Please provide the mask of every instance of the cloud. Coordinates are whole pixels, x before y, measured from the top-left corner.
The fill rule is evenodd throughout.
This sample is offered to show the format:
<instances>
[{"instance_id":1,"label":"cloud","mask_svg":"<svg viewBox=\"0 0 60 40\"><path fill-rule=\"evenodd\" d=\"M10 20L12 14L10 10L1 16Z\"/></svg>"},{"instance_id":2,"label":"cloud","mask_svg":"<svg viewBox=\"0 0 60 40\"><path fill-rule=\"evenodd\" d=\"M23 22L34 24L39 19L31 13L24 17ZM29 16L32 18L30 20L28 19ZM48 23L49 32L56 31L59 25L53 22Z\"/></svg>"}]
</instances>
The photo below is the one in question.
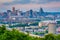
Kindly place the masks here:
<instances>
[{"instance_id":1,"label":"cloud","mask_svg":"<svg viewBox=\"0 0 60 40\"><path fill-rule=\"evenodd\" d=\"M31 2L32 3L43 4L51 2L59 2L60 0L30 0Z\"/></svg>"},{"instance_id":2,"label":"cloud","mask_svg":"<svg viewBox=\"0 0 60 40\"><path fill-rule=\"evenodd\" d=\"M0 0L0 3L11 2L14 0Z\"/></svg>"},{"instance_id":3,"label":"cloud","mask_svg":"<svg viewBox=\"0 0 60 40\"><path fill-rule=\"evenodd\" d=\"M31 3L47 3L48 0L31 0Z\"/></svg>"},{"instance_id":4,"label":"cloud","mask_svg":"<svg viewBox=\"0 0 60 40\"><path fill-rule=\"evenodd\" d=\"M60 0L0 0L0 3L11 4L25 4L32 3L36 3L40 4L43 3L41 4L45 3L52 2L56 1L54 2L59 2Z\"/></svg>"},{"instance_id":5,"label":"cloud","mask_svg":"<svg viewBox=\"0 0 60 40\"><path fill-rule=\"evenodd\" d=\"M33 3L25 4L21 5L23 4L17 4L6 6L7 8L5 9L11 9L12 7L16 7L16 9L25 10L31 10L29 9L38 10L41 6L44 10L49 11L57 11L58 10L59 12L60 8L60 2L48 2L50 3L42 4L31 4Z\"/></svg>"},{"instance_id":6,"label":"cloud","mask_svg":"<svg viewBox=\"0 0 60 40\"><path fill-rule=\"evenodd\" d=\"M26 9L26 10L33 9L35 10L35 9L39 9L41 6L42 8L46 9L47 7L48 9L54 9L54 8L56 9L59 10L60 7L60 0L2 0L2 1L0 0L1 3L0 3L0 9L4 8L3 9L6 9L7 10L7 9L11 9L12 7L16 7L17 9L22 9L23 10L23 9ZM1 4L2 3L2 4Z\"/></svg>"},{"instance_id":7,"label":"cloud","mask_svg":"<svg viewBox=\"0 0 60 40\"><path fill-rule=\"evenodd\" d=\"M10 5L21 4L26 4L30 3L30 0L13 0L15 1L3 3L3 5Z\"/></svg>"},{"instance_id":8,"label":"cloud","mask_svg":"<svg viewBox=\"0 0 60 40\"><path fill-rule=\"evenodd\" d=\"M10 0L10 2L6 2L2 4L5 5L10 5L21 4L31 4L29 3L36 4L44 4L52 2L60 2L60 0L12 0L14 1Z\"/></svg>"},{"instance_id":9,"label":"cloud","mask_svg":"<svg viewBox=\"0 0 60 40\"><path fill-rule=\"evenodd\" d=\"M33 3L27 4L22 4L24 5L20 4L11 5L9 6L14 6L18 8L24 7L27 8L31 8L29 7L34 8L38 7L37 8L39 7L48 8L46 7L51 8L56 7L60 7L60 2L49 2L51 3L41 4L31 4Z\"/></svg>"}]
</instances>

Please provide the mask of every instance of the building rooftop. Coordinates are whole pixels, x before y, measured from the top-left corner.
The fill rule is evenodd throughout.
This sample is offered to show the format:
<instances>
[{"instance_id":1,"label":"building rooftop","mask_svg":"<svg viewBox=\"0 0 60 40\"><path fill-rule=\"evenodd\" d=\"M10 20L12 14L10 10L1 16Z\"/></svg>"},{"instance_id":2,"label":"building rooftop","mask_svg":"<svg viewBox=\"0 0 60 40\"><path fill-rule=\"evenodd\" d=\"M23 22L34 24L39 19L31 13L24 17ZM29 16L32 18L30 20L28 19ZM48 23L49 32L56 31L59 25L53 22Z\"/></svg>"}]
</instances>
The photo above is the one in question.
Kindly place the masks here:
<instances>
[{"instance_id":1,"label":"building rooftop","mask_svg":"<svg viewBox=\"0 0 60 40\"><path fill-rule=\"evenodd\" d=\"M48 20L44 21L41 22L45 23L58 23L56 21L52 20Z\"/></svg>"}]
</instances>

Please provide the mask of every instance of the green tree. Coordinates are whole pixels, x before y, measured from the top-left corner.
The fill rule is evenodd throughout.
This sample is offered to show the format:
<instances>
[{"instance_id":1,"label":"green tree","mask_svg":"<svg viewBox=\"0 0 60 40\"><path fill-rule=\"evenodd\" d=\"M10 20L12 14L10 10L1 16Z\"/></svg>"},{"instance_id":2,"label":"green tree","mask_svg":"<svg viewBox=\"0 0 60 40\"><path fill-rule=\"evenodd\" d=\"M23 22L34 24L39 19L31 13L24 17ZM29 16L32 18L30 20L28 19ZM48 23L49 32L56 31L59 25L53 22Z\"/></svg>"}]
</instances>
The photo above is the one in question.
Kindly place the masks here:
<instances>
[{"instance_id":1,"label":"green tree","mask_svg":"<svg viewBox=\"0 0 60 40\"><path fill-rule=\"evenodd\" d=\"M0 35L4 33L6 29L6 27L7 26L3 25L1 26L0 27Z\"/></svg>"},{"instance_id":2,"label":"green tree","mask_svg":"<svg viewBox=\"0 0 60 40\"><path fill-rule=\"evenodd\" d=\"M56 40L55 35L51 34L47 34L46 36L45 34L45 40Z\"/></svg>"},{"instance_id":3,"label":"green tree","mask_svg":"<svg viewBox=\"0 0 60 40\"><path fill-rule=\"evenodd\" d=\"M30 34L26 34L18 31L19 30L14 29L10 30L6 30L6 26L4 25L3 24L0 28L0 40L44 40L44 38L32 37L28 35Z\"/></svg>"},{"instance_id":4,"label":"green tree","mask_svg":"<svg viewBox=\"0 0 60 40\"><path fill-rule=\"evenodd\" d=\"M59 34L57 35L56 36L56 40L60 40L60 34Z\"/></svg>"}]
</instances>

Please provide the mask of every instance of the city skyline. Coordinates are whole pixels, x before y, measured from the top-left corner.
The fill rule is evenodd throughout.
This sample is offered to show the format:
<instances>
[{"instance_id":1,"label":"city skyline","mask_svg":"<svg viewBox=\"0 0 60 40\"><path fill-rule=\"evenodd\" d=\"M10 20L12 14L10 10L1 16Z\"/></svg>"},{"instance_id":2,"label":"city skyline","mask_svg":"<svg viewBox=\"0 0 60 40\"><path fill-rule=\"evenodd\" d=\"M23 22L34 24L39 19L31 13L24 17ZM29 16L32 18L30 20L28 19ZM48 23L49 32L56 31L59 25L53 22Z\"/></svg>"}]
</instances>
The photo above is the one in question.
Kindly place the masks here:
<instances>
[{"instance_id":1,"label":"city skyline","mask_svg":"<svg viewBox=\"0 0 60 40\"><path fill-rule=\"evenodd\" d=\"M12 7L16 7L14 8L24 11L31 10L29 9L35 10L33 11L39 10L40 7L42 7L44 11L49 12L47 11L54 12L60 12L60 7L59 3L60 5L60 0L0 0L0 12L5 11L10 9L10 11Z\"/></svg>"}]
</instances>

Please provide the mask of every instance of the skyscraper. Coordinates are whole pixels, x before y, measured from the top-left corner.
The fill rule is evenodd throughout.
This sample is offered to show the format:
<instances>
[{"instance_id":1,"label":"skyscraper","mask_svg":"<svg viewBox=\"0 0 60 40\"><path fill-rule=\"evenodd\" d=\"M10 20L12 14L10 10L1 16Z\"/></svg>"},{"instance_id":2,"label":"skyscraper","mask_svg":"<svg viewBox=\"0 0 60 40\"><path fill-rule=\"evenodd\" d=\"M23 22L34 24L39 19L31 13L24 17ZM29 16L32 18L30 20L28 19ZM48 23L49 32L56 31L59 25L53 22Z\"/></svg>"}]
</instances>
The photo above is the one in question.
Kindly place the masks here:
<instances>
[{"instance_id":1,"label":"skyscraper","mask_svg":"<svg viewBox=\"0 0 60 40\"><path fill-rule=\"evenodd\" d=\"M39 11L40 14L44 13L43 9L41 7Z\"/></svg>"},{"instance_id":2,"label":"skyscraper","mask_svg":"<svg viewBox=\"0 0 60 40\"><path fill-rule=\"evenodd\" d=\"M29 13L30 14L30 18L34 17L33 16L33 10L30 10Z\"/></svg>"},{"instance_id":3,"label":"skyscraper","mask_svg":"<svg viewBox=\"0 0 60 40\"><path fill-rule=\"evenodd\" d=\"M7 13L11 12L11 10L7 10Z\"/></svg>"},{"instance_id":4,"label":"skyscraper","mask_svg":"<svg viewBox=\"0 0 60 40\"><path fill-rule=\"evenodd\" d=\"M15 11L15 7L12 7L12 11L14 12Z\"/></svg>"},{"instance_id":5,"label":"skyscraper","mask_svg":"<svg viewBox=\"0 0 60 40\"><path fill-rule=\"evenodd\" d=\"M17 10L15 10L15 7L12 7L12 15L16 15L17 14Z\"/></svg>"}]
</instances>

